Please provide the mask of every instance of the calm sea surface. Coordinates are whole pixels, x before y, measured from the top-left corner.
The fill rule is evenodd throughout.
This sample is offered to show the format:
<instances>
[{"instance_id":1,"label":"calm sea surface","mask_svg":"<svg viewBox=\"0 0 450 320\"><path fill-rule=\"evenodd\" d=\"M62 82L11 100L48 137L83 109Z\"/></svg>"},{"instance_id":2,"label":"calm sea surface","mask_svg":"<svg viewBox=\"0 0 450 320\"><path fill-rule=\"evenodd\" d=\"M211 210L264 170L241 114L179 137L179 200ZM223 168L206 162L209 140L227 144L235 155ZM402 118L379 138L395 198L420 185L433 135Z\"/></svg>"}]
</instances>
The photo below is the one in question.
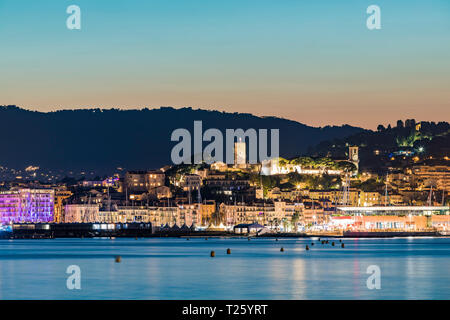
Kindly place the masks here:
<instances>
[{"instance_id":1,"label":"calm sea surface","mask_svg":"<svg viewBox=\"0 0 450 320\"><path fill-rule=\"evenodd\" d=\"M345 248L341 248L337 239L335 247L320 244L316 239L251 239L189 239L154 239L67 239L45 240L0 240L0 299L450 299L450 238L362 239L344 239ZM69 265L78 265L81 270L81 290L69 290L66 285L67 277L66 270ZM381 290L368 290L366 283L368 277L367 268L372 265L380 266L381 274ZM116 254L122 257L121 263L114 263ZM216 258L210 258L210 250L216 251ZM227 247L233 251L231 255L226 254ZM304 250L307 243L312 250ZM282 246L286 251L280 252Z\"/></svg>"}]
</instances>

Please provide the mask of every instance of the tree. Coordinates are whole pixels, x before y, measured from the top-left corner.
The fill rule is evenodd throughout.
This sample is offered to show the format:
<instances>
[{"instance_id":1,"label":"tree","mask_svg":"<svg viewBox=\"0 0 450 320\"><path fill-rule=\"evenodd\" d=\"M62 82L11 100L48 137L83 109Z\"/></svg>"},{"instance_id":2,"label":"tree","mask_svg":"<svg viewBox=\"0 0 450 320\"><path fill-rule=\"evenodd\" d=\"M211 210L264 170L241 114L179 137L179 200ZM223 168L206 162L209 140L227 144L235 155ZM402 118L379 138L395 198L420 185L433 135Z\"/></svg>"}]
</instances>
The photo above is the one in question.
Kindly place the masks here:
<instances>
[{"instance_id":1,"label":"tree","mask_svg":"<svg viewBox=\"0 0 450 320\"><path fill-rule=\"evenodd\" d=\"M314 167L315 162L312 158L308 157L300 157L292 160L291 163L295 165L300 165L301 167L310 168Z\"/></svg>"},{"instance_id":2,"label":"tree","mask_svg":"<svg viewBox=\"0 0 450 320\"><path fill-rule=\"evenodd\" d=\"M416 123L415 119L407 119L405 123L405 127L414 128L415 128Z\"/></svg>"},{"instance_id":3,"label":"tree","mask_svg":"<svg viewBox=\"0 0 450 320\"><path fill-rule=\"evenodd\" d=\"M289 161L285 159L280 157L278 160L278 163L280 167L286 167Z\"/></svg>"},{"instance_id":4,"label":"tree","mask_svg":"<svg viewBox=\"0 0 450 320\"><path fill-rule=\"evenodd\" d=\"M298 212L295 212L292 216L291 220L291 224L295 232L297 232L297 224L299 220L300 217Z\"/></svg>"},{"instance_id":5,"label":"tree","mask_svg":"<svg viewBox=\"0 0 450 320\"><path fill-rule=\"evenodd\" d=\"M379 126L378 124L377 131L380 132L386 130L384 126L381 124Z\"/></svg>"},{"instance_id":6,"label":"tree","mask_svg":"<svg viewBox=\"0 0 450 320\"><path fill-rule=\"evenodd\" d=\"M346 161L341 161L336 164L337 169L339 169L348 172L352 172L356 171L356 167L352 162Z\"/></svg>"}]
</instances>

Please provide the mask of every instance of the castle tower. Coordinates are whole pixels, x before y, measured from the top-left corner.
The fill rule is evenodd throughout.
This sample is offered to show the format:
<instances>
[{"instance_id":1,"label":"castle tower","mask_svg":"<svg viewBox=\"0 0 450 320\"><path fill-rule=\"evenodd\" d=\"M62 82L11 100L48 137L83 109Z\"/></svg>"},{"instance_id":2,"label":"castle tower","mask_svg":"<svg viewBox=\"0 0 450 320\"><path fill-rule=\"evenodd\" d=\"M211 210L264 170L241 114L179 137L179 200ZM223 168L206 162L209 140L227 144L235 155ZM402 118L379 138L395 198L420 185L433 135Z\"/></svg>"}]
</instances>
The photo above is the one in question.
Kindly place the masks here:
<instances>
[{"instance_id":1,"label":"castle tower","mask_svg":"<svg viewBox=\"0 0 450 320\"><path fill-rule=\"evenodd\" d=\"M348 161L353 163L356 167L358 172L359 168L359 147L357 146L349 146L349 156Z\"/></svg>"}]
</instances>

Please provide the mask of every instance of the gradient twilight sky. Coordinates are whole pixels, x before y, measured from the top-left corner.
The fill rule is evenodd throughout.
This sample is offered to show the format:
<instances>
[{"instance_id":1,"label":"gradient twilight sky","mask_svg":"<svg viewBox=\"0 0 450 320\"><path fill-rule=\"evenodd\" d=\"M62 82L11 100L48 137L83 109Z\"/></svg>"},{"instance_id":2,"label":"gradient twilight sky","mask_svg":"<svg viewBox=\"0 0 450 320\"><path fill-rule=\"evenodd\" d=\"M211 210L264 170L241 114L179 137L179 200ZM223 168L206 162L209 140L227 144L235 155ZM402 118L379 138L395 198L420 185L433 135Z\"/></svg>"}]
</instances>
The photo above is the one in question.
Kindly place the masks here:
<instances>
[{"instance_id":1,"label":"gradient twilight sky","mask_svg":"<svg viewBox=\"0 0 450 320\"><path fill-rule=\"evenodd\" d=\"M43 111L89 107L152 108L164 106L203 108L284 117L310 125L349 124L375 129L378 123L394 123L398 119L415 118L419 120L450 121L450 0L444 0L207 0L70 0L0 0L0 105L15 104L24 108ZM373 3L381 7L382 30L369 31L366 27L366 8ZM66 25L66 8L73 3L81 7L82 30L67 30Z\"/></svg>"}]
</instances>

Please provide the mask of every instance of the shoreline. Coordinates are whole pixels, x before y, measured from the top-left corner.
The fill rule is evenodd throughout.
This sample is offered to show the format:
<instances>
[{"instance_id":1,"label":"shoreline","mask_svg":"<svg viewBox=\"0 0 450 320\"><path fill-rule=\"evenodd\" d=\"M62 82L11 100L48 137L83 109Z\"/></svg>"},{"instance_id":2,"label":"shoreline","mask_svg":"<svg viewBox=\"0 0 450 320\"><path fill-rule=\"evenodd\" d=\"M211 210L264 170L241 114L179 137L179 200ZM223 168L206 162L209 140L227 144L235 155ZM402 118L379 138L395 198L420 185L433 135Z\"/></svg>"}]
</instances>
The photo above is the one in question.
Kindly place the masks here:
<instances>
[{"instance_id":1,"label":"shoreline","mask_svg":"<svg viewBox=\"0 0 450 320\"><path fill-rule=\"evenodd\" d=\"M0 235L0 240L31 239L37 240L42 239L85 239L102 238L107 239L126 238L130 239L155 238L182 238L187 240L203 238L207 240L210 238L227 238L231 239L235 238L250 239L267 239L304 238L313 239L311 238L328 239L341 239L380 238L407 238L411 237L418 238L448 238L450 235L442 234L436 231L416 232L350 232L342 234L336 234L282 233L265 234L261 235L251 234L236 234L227 232L207 231L199 231L197 232L157 232L149 234L129 234L105 233L99 234L95 233L77 234L60 234L56 235L39 233L4 233Z\"/></svg>"}]
</instances>

